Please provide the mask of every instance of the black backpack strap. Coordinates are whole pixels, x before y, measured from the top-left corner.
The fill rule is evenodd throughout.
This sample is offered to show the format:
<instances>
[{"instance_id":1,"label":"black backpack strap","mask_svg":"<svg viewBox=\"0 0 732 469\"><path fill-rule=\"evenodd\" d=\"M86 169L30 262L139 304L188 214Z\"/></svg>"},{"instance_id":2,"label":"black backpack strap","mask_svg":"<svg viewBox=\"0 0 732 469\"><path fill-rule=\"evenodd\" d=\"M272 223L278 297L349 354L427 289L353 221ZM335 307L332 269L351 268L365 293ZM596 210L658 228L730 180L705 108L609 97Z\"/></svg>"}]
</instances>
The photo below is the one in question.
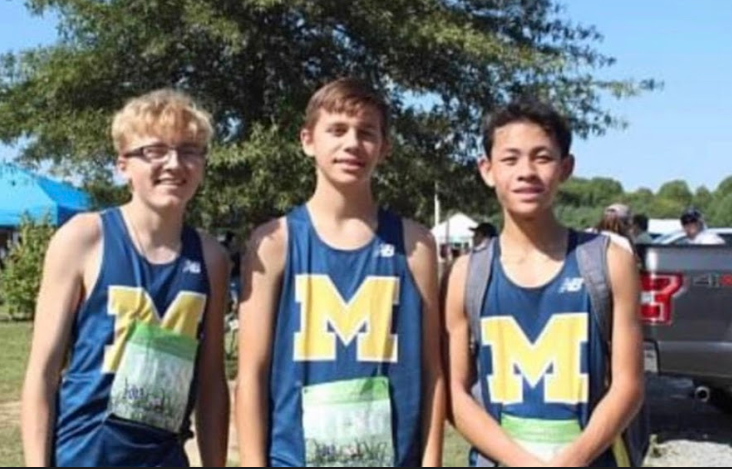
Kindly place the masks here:
<instances>
[{"instance_id":1,"label":"black backpack strap","mask_svg":"<svg viewBox=\"0 0 732 469\"><path fill-rule=\"evenodd\" d=\"M495 253L495 247L496 239L494 238L484 245L474 249L470 256L466 285L465 298L465 306L467 315L470 323L471 339L471 344L476 351L480 348L479 342L481 337L480 328L480 319L492 272L493 261Z\"/></svg>"},{"instance_id":2,"label":"black backpack strap","mask_svg":"<svg viewBox=\"0 0 732 469\"><path fill-rule=\"evenodd\" d=\"M607 357L611 356L613 317L613 297L607 258L611 240L608 236L585 233L580 233L578 237L577 255L580 270L590 296L595 319L598 323L606 349ZM622 438L631 467L642 467L650 445L650 421L647 407L643 406L623 433Z\"/></svg>"},{"instance_id":3,"label":"black backpack strap","mask_svg":"<svg viewBox=\"0 0 732 469\"><path fill-rule=\"evenodd\" d=\"M602 335L603 343L608 347L607 352L609 354L612 340L612 325L613 303L612 291L608 266L607 255L611 240L608 236L588 233L578 233L577 257L581 275L585 282L591 300L594 317L598 324Z\"/></svg>"},{"instance_id":4,"label":"black backpack strap","mask_svg":"<svg viewBox=\"0 0 732 469\"><path fill-rule=\"evenodd\" d=\"M465 299L465 308L469 321L470 331L471 349L477 375L478 373L478 356L481 345L481 321L481 317L492 273L493 262L495 255L497 240L494 238L484 245L474 249L470 256L466 282ZM496 467L495 463L481 454L473 448L472 459L475 467ZM471 389L471 393L474 399L484 408L485 404L480 379L476 379Z\"/></svg>"}]
</instances>

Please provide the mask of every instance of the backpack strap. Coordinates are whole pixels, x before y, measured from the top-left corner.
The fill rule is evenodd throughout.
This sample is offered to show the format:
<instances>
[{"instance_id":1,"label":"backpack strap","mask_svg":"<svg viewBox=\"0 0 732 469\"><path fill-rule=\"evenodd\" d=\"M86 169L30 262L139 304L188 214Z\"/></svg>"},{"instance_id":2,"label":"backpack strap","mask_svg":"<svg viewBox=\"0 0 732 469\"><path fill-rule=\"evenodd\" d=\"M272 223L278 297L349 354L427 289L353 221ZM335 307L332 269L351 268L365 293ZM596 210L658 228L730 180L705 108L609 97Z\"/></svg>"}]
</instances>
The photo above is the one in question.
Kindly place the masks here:
<instances>
[{"instance_id":1,"label":"backpack strap","mask_svg":"<svg viewBox=\"0 0 732 469\"><path fill-rule=\"evenodd\" d=\"M577 254L580 273L585 282L593 309L594 317L597 322L602 335L603 342L607 348L606 352L610 354L610 345L612 341L612 329L613 299L608 264L607 255L611 240L607 236L588 233L578 233L578 239Z\"/></svg>"},{"instance_id":2,"label":"backpack strap","mask_svg":"<svg viewBox=\"0 0 732 469\"><path fill-rule=\"evenodd\" d=\"M606 349L607 356L611 357L611 350L613 319L613 298L607 258L611 241L609 237L599 234L579 233L577 251L579 268L586 285L594 313L593 315L599 326ZM644 405L622 434L623 450L621 454L625 455L631 467L642 467L650 445L650 425L648 408Z\"/></svg>"},{"instance_id":3,"label":"backpack strap","mask_svg":"<svg viewBox=\"0 0 732 469\"><path fill-rule=\"evenodd\" d=\"M496 239L494 238L487 243L474 249L470 255L466 285L465 298L465 305L470 325L471 339L471 344L475 352L480 348L480 319L488 288L492 273L493 262L495 254L495 247Z\"/></svg>"},{"instance_id":4,"label":"backpack strap","mask_svg":"<svg viewBox=\"0 0 732 469\"><path fill-rule=\"evenodd\" d=\"M474 249L470 254L465 294L465 307L469 322L470 332L471 350L476 369L478 375L478 357L480 348L481 334L480 326L482 312L491 279L497 239L493 238L487 243ZM474 449L471 452L471 459L473 467L494 467L498 465ZM486 404L482 391L480 379L476 379L471 389L472 396L483 408Z\"/></svg>"}]
</instances>

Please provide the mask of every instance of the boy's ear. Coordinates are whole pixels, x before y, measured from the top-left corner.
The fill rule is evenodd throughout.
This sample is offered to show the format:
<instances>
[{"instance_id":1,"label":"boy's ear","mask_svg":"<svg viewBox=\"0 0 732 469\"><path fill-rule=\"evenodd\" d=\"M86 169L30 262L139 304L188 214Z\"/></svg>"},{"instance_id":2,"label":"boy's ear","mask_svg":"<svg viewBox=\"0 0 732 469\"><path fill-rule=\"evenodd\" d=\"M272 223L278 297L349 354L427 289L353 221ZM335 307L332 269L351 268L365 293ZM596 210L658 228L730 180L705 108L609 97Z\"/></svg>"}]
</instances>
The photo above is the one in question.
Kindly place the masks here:
<instances>
[{"instance_id":1,"label":"boy's ear","mask_svg":"<svg viewBox=\"0 0 732 469\"><path fill-rule=\"evenodd\" d=\"M478 159L478 164L477 162L479 172L482 178L487 185L492 188L495 188L495 181L492 170L493 168L491 159L488 156L484 155Z\"/></svg>"},{"instance_id":2,"label":"boy's ear","mask_svg":"<svg viewBox=\"0 0 732 469\"><path fill-rule=\"evenodd\" d=\"M312 130L305 128L303 128L300 133L300 138L301 144L303 151L307 156L312 158L315 157L315 152L313 134Z\"/></svg>"},{"instance_id":3,"label":"boy's ear","mask_svg":"<svg viewBox=\"0 0 732 469\"><path fill-rule=\"evenodd\" d=\"M561 181L565 182L573 176L575 168L576 162L574 155L570 154L562 160L562 174Z\"/></svg>"},{"instance_id":4,"label":"boy's ear","mask_svg":"<svg viewBox=\"0 0 732 469\"><path fill-rule=\"evenodd\" d=\"M118 156L115 163L115 166L118 172L123 175L125 174L128 166L128 159L121 156Z\"/></svg>"}]
</instances>

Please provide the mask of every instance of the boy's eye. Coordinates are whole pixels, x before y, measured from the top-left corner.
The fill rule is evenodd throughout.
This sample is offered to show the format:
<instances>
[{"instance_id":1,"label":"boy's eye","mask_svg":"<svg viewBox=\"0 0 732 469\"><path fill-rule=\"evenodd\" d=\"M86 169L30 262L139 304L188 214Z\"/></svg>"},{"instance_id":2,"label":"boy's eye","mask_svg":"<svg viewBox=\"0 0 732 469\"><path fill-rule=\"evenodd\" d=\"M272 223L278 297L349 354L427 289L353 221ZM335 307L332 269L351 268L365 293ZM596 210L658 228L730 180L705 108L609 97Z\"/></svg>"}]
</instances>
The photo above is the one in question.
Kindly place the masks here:
<instances>
[{"instance_id":1,"label":"boy's eye","mask_svg":"<svg viewBox=\"0 0 732 469\"><path fill-rule=\"evenodd\" d=\"M367 129L363 130L361 130L360 133L363 139L364 138L369 140L373 140L376 136L376 134L373 130Z\"/></svg>"}]
</instances>

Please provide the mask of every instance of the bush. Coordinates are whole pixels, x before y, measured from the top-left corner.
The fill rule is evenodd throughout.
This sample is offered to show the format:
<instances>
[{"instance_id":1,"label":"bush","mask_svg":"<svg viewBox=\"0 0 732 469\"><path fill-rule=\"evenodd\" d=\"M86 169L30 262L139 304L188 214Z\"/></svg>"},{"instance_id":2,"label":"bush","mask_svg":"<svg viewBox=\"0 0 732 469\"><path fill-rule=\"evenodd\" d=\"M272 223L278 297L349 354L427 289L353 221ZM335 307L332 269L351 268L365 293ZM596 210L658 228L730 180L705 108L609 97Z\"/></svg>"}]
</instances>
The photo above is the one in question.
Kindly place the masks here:
<instances>
[{"instance_id":1,"label":"bush","mask_svg":"<svg viewBox=\"0 0 732 469\"><path fill-rule=\"evenodd\" d=\"M4 308L12 320L34 320L36 300L40 286L45 253L55 230L50 220L50 216L48 216L37 222L27 217L23 218L19 228L20 242L13 245L5 261L5 266L0 275L0 297L4 304Z\"/></svg>"}]
</instances>

